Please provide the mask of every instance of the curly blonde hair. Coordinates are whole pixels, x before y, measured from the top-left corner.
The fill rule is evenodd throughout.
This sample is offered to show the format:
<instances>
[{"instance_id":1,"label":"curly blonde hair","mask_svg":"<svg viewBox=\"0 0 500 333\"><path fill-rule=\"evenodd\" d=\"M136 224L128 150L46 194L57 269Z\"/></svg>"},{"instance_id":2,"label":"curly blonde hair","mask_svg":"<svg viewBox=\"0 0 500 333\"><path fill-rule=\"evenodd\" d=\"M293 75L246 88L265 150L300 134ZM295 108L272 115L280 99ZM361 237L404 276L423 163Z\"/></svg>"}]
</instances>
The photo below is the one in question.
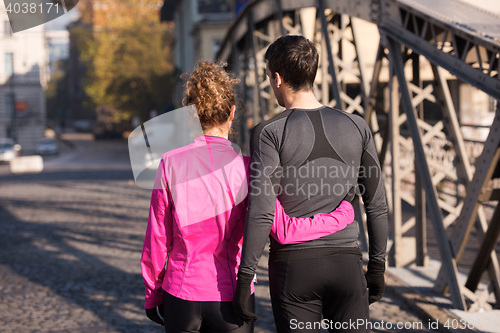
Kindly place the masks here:
<instances>
[{"instance_id":1,"label":"curly blonde hair","mask_svg":"<svg viewBox=\"0 0 500 333\"><path fill-rule=\"evenodd\" d=\"M205 61L201 61L189 75L187 81L184 86L185 90L185 96L183 100L183 106L195 104L201 125L203 130L209 129L224 124L229 118L232 106L235 105L235 96L233 86L239 82L231 77L224 69L222 64L209 62Z\"/></svg>"}]
</instances>

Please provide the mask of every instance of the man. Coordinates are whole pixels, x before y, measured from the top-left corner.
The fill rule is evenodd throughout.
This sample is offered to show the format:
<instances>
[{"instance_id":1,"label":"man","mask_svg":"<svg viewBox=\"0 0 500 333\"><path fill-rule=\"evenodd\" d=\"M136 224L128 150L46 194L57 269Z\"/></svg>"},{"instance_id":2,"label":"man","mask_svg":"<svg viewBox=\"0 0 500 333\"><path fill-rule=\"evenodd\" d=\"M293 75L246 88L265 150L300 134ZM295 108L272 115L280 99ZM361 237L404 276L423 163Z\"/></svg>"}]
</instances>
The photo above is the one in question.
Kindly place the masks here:
<instances>
[{"instance_id":1,"label":"man","mask_svg":"<svg viewBox=\"0 0 500 333\"><path fill-rule=\"evenodd\" d=\"M358 227L355 222L335 233L312 241L290 245L281 245L271 237L269 268L269 279L274 318L278 332L318 332L322 314L330 331L355 332L368 332L369 303L379 301L385 289L384 279L387 232L387 204L378 159L371 131L363 118L324 106L315 98L312 89L318 66L318 54L314 45L302 36L283 36L271 44L266 53L266 72L278 103L287 109L270 120L262 122L254 128L251 141L250 190L248 214L246 220L242 257L233 305L238 316L247 322L258 318L244 306L250 294L250 284L269 235L275 213L274 200L279 199L288 215L296 217L312 216L317 213L328 213L335 209L342 200L354 201L356 188L361 193L365 206L369 239L369 260L367 274L363 276L361 253L357 243Z\"/></svg>"}]
</instances>

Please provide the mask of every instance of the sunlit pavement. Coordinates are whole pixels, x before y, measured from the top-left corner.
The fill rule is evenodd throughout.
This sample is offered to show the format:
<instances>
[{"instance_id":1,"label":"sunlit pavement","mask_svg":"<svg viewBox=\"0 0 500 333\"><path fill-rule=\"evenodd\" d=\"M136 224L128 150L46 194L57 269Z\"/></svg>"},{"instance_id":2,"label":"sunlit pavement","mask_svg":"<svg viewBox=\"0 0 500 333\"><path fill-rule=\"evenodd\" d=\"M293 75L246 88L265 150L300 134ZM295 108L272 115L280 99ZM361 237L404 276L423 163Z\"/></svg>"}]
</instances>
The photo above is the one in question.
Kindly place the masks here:
<instances>
[{"instance_id":1,"label":"sunlit pavement","mask_svg":"<svg viewBox=\"0 0 500 333\"><path fill-rule=\"evenodd\" d=\"M162 328L146 319L143 307L144 292L139 263L147 220L150 191L138 188L132 180L126 141L93 141L90 136L73 134L64 137L75 146L61 145L61 155L44 158L45 170L39 174L9 175L8 165L0 165L0 332L161 332ZM390 288L383 300L370 307L372 322L427 322L426 318L418 318L403 301L394 296ZM257 310L259 319L255 332L274 332L267 280L267 260L264 256L259 265L259 282L257 286ZM425 324L421 330L404 329L403 332L427 332ZM389 331L374 328L373 332Z\"/></svg>"}]
</instances>

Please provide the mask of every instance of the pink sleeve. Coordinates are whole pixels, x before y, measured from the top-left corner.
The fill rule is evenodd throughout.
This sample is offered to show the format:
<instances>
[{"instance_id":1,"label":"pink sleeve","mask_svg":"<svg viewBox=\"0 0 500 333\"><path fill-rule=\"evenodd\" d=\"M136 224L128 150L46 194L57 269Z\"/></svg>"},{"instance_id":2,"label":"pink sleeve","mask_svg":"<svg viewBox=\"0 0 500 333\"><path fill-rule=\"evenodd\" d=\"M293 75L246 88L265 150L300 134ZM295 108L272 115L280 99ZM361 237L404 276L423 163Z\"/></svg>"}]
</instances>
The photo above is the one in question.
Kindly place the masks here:
<instances>
[{"instance_id":1,"label":"pink sleeve","mask_svg":"<svg viewBox=\"0 0 500 333\"><path fill-rule=\"evenodd\" d=\"M165 272L165 265L172 238L172 228L171 203L166 184L164 167L164 163L162 158L158 169L154 188L152 192L148 222L143 248L141 262L141 267L144 285L145 285L145 308L150 309L162 304L163 302L163 292L161 288Z\"/></svg>"},{"instance_id":2,"label":"pink sleeve","mask_svg":"<svg viewBox=\"0 0 500 333\"><path fill-rule=\"evenodd\" d=\"M317 214L312 218L301 218L289 217L285 212L278 199L276 205L275 216L271 231L271 236L281 244L294 244L313 240L333 233L343 229L349 224L354 221L354 211L352 205L347 201L342 201L338 208L332 212L328 214L321 213Z\"/></svg>"}]
</instances>

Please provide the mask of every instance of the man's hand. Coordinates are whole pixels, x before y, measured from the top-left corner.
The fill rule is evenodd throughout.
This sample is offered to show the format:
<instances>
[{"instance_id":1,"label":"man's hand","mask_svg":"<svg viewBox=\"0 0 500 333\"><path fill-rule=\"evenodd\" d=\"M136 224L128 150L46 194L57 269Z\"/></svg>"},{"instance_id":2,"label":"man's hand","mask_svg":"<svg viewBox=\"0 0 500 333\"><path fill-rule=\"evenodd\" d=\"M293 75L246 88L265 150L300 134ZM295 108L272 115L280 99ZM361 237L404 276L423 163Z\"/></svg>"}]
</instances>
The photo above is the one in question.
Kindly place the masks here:
<instances>
[{"instance_id":1,"label":"man's hand","mask_svg":"<svg viewBox=\"0 0 500 333\"><path fill-rule=\"evenodd\" d=\"M243 273L239 272L238 274L237 285L235 293L232 302L234 311L238 318L239 318L245 322L257 321L258 317L256 314L249 311L248 306L249 301L251 294L251 282L253 278L253 275Z\"/></svg>"},{"instance_id":2,"label":"man's hand","mask_svg":"<svg viewBox=\"0 0 500 333\"><path fill-rule=\"evenodd\" d=\"M367 282L367 286L369 290L369 304L379 301L383 296L385 289L384 273L385 271L385 263L383 262L369 261L367 271L365 277Z\"/></svg>"},{"instance_id":3,"label":"man's hand","mask_svg":"<svg viewBox=\"0 0 500 333\"><path fill-rule=\"evenodd\" d=\"M149 309L145 309L147 317L154 322L160 325L164 326L164 322L162 319L164 317L163 314L163 304L157 307ZM160 316L158 314L159 312Z\"/></svg>"}]
</instances>

